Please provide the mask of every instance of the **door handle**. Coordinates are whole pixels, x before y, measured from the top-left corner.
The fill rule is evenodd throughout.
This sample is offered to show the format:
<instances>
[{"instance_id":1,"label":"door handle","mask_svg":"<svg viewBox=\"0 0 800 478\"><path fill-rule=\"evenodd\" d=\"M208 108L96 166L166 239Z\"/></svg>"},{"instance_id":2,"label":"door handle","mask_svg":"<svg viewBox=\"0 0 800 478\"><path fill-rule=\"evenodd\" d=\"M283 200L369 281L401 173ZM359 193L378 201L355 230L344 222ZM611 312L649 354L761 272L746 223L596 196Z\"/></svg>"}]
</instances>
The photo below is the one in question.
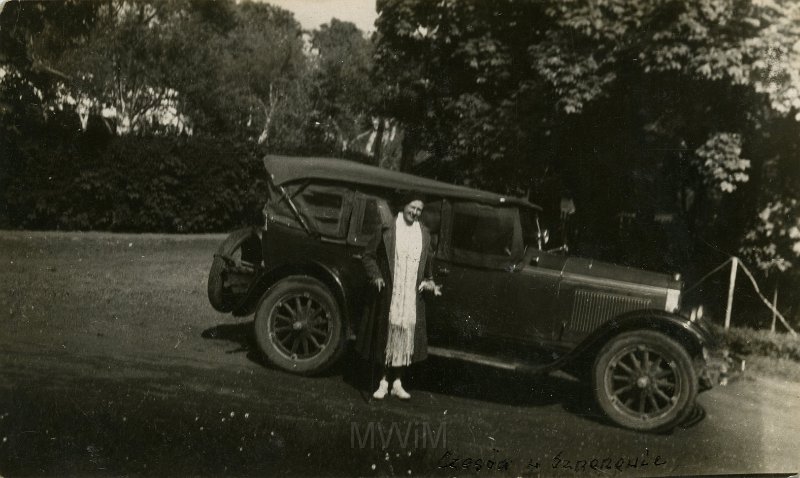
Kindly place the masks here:
<instances>
[{"instance_id":1,"label":"door handle","mask_svg":"<svg viewBox=\"0 0 800 478\"><path fill-rule=\"evenodd\" d=\"M450 273L450 269L445 267L442 267L438 268L438 273L445 276L449 274Z\"/></svg>"},{"instance_id":2,"label":"door handle","mask_svg":"<svg viewBox=\"0 0 800 478\"><path fill-rule=\"evenodd\" d=\"M355 253L357 254L352 254L351 258L359 260L363 259L363 255L361 254Z\"/></svg>"}]
</instances>

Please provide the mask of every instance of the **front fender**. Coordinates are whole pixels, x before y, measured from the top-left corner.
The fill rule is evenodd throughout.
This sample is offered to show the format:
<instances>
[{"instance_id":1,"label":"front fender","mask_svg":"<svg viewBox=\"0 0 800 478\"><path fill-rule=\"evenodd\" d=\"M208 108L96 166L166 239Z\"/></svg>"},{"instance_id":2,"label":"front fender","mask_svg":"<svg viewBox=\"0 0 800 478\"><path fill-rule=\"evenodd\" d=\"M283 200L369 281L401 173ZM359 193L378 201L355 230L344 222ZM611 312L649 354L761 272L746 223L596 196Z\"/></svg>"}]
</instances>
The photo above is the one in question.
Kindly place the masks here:
<instances>
[{"instance_id":1,"label":"front fender","mask_svg":"<svg viewBox=\"0 0 800 478\"><path fill-rule=\"evenodd\" d=\"M704 346L712 346L716 344L716 338L706 329L685 317L678 314L656 309L647 309L625 313L607 322L583 341L579 347L590 347L596 344L602 344L620 333L636 330L652 330L660 332L675 340L686 348L691 357L701 353Z\"/></svg>"},{"instance_id":2,"label":"front fender","mask_svg":"<svg viewBox=\"0 0 800 478\"><path fill-rule=\"evenodd\" d=\"M614 337L622 333L638 330L648 330L660 332L682 345L692 358L702 358L704 347L715 349L718 345L718 340L709 329L678 314L656 309L645 309L625 313L607 322L587 337L567 354L561 358L553 368L561 368L566 365L578 361L591 362L601 347Z\"/></svg>"}]
</instances>

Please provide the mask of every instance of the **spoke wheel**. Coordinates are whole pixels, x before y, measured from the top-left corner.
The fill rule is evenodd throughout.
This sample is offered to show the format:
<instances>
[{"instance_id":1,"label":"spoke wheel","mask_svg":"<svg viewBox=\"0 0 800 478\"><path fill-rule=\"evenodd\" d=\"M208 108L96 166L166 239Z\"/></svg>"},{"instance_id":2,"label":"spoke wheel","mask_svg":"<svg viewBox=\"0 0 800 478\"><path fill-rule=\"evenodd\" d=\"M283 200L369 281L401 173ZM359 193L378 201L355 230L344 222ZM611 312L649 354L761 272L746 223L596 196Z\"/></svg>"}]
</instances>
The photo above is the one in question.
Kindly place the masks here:
<instances>
[{"instance_id":1,"label":"spoke wheel","mask_svg":"<svg viewBox=\"0 0 800 478\"><path fill-rule=\"evenodd\" d=\"M594 369L594 385L597 401L608 417L617 424L630 428L645 431L660 431L672 428L681 422L692 408L697 394L697 378L688 354L678 343L663 334L647 331L623 333L604 346L597 358Z\"/></svg>"},{"instance_id":2,"label":"spoke wheel","mask_svg":"<svg viewBox=\"0 0 800 478\"><path fill-rule=\"evenodd\" d=\"M262 298L256 310L255 329L258 345L270 362L283 369L300 374L309 374L321 372L332 364L339 355L344 344L343 335L343 327L336 301L327 288L317 280L301 276L292 276L281 281L267 291Z\"/></svg>"},{"instance_id":3,"label":"spoke wheel","mask_svg":"<svg viewBox=\"0 0 800 478\"><path fill-rule=\"evenodd\" d=\"M285 296L270 310L269 327L272 338L278 350L288 358L304 360L312 358L323 351L330 343L333 329L331 321L331 313L318 299L307 292Z\"/></svg>"}]
</instances>

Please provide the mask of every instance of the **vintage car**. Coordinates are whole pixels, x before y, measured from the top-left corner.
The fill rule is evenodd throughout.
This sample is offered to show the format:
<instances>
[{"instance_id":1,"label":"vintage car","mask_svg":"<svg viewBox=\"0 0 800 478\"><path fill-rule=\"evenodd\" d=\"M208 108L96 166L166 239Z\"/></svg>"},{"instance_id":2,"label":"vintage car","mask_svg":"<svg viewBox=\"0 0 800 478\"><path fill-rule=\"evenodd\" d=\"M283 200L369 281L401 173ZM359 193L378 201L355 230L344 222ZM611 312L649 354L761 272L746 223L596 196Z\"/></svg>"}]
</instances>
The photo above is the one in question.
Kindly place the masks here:
<instances>
[{"instance_id":1,"label":"vintage car","mask_svg":"<svg viewBox=\"0 0 800 478\"><path fill-rule=\"evenodd\" d=\"M694 410L697 393L725 379L730 362L697 312L680 313L682 283L678 277L629 268L566 254L565 248L545 250L546 231L540 229L540 207L525 200L450 184L339 159L268 156L264 159L269 189L262 225L232 232L214 256L208 280L208 295L213 308L242 317L254 313L255 338L265 357L277 367L298 374L315 374L333 365L355 335L371 290L360 258L371 235L392 218L389 205L400 192L415 190L428 197L421 220L431 230L437 282L443 285L443 295L428 301L429 353L522 372L545 373L562 369L590 383L600 408L615 423L635 430L658 431L674 428Z\"/></svg>"}]
</instances>

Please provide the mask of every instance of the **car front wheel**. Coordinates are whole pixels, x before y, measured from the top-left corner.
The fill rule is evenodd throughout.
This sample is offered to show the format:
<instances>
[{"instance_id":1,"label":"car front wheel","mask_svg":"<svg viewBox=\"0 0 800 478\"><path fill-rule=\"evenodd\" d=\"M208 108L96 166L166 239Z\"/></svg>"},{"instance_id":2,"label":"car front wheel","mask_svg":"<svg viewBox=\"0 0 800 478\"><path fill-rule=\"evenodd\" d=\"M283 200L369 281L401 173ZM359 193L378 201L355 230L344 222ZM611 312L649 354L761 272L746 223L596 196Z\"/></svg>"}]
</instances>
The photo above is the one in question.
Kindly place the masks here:
<instances>
[{"instance_id":1,"label":"car front wheel","mask_svg":"<svg viewBox=\"0 0 800 478\"><path fill-rule=\"evenodd\" d=\"M595 362L593 372L593 384L597 402L606 415L614 422L621 426L641 431L657 432L671 429L681 423L694 407L698 389L698 381L691 359L685 349L672 339L660 333L648 331L636 331L622 334L609 341L601 350Z\"/></svg>"},{"instance_id":2,"label":"car front wheel","mask_svg":"<svg viewBox=\"0 0 800 478\"><path fill-rule=\"evenodd\" d=\"M344 346L344 327L337 302L326 286L314 278L303 276L291 276L278 282L263 295L256 309L254 322L256 339L259 347L269 361L281 369L298 374L312 374L322 372L335 362Z\"/></svg>"}]
</instances>

